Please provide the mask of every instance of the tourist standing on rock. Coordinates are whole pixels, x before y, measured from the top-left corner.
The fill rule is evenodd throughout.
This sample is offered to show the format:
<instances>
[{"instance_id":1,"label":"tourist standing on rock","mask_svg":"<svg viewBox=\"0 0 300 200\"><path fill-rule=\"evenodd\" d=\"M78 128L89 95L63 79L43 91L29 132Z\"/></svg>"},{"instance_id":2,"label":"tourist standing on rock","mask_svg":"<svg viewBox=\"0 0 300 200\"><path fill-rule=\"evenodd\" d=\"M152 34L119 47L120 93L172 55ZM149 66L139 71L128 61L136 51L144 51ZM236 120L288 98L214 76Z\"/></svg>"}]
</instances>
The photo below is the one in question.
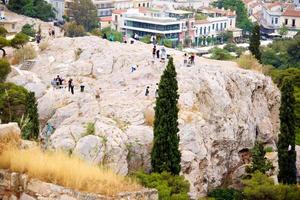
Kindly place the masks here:
<instances>
[{"instance_id":1,"label":"tourist standing on rock","mask_svg":"<svg viewBox=\"0 0 300 200\"><path fill-rule=\"evenodd\" d=\"M190 58L192 66L193 65L195 64L195 54L193 53Z\"/></svg>"},{"instance_id":2,"label":"tourist standing on rock","mask_svg":"<svg viewBox=\"0 0 300 200\"><path fill-rule=\"evenodd\" d=\"M155 97L156 98L158 98L158 83L156 83Z\"/></svg>"},{"instance_id":3,"label":"tourist standing on rock","mask_svg":"<svg viewBox=\"0 0 300 200\"><path fill-rule=\"evenodd\" d=\"M160 52L159 48L156 52L157 59L161 58L160 57Z\"/></svg>"},{"instance_id":4,"label":"tourist standing on rock","mask_svg":"<svg viewBox=\"0 0 300 200\"><path fill-rule=\"evenodd\" d=\"M149 88L151 87L147 86L145 93L145 96L148 96L149 94Z\"/></svg>"},{"instance_id":5,"label":"tourist standing on rock","mask_svg":"<svg viewBox=\"0 0 300 200\"><path fill-rule=\"evenodd\" d=\"M74 93L74 85L75 84L71 83L71 88L70 86L71 92L73 95Z\"/></svg>"},{"instance_id":6,"label":"tourist standing on rock","mask_svg":"<svg viewBox=\"0 0 300 200\"><path fill-rule=\"evenodd\" d=\"M186 52L184 55L184 66L186 66L188 61L188 57Z\"/></svg>"},{"instance_id":7,"label":"tourist standing on rock","mask_svg":"<svg viewBox=\"0 0 300 200\"><path fill-rule=\"evenodd\" d=\"M37 44L39 44L41 40L41 36L38 32L36 35L36 40Z\"/></svg>"},{"instance_id":8,"label":"tourist standing on rock","mask_svg":"<svg viewBox=\"0 0 300 200\"><path fill-rule=\"evenodd\" d=\"M57 75L56 82L57 87L59 88L61 80L62 79L58 76L60 75Z\"/></svg>"},{"instance_id":9,"label":"tourist standing on rock","mask_svg":"<svg viewBox=\"0 0 300 200\"><path fill-rule=\"evenodd\" d=\"M70 92L72 87L72 83L73 81L71 77L68 81L68 91Z\"/></svg>"},{"instance_id":10,"label":"tourist standing on rock","mask_svg":"<svg viewBox=\"0 0 300 200\"><path fill-rule=\"evenodd\" d=\"M167 55L166 51L164 47L162 47L161 52L161 62L165 62Z\"/></svg>"},{"instance_id":11,"label":"tourist standing on rock","mask_svg":"<svg viewBox=\"0 0 300 200\"><path fill-rule=\"evenodd\" d=\"M154 58L155 58L156 50L156 45L154 45L152 53L153 57Z\"/></svg>"},{"instance_id":12,"label":"tourist standing on rock","mask_svg":"<svg viewBox=\"0 0 300 200\"><path fill-rule=\"evenodd\" d=\"M52 81L51 79L51 84L53 88L53 91L55 89L57 85L56 79L55 77Z\"/></svg>"},{"instance_id":13,"label":"tourist standing on rock","mask_svg":"<svg viewBox=\"0 0 300 200\"><path fill-rule=\"evenodd\" d=\"M53 27L52 32L52 37L56 38L55 37L55 29Z\"/></svg>"},{"instance_id":14,"label":"tourist standing on rock","mask_svg":"<svg viewBox=\"0 0 300 200\"><path fill-rule=\"evenodd\" d=\"M48 31L49 37L51 37L52 33L51 29L50 27Z\"/></svg>"}]
</instances>

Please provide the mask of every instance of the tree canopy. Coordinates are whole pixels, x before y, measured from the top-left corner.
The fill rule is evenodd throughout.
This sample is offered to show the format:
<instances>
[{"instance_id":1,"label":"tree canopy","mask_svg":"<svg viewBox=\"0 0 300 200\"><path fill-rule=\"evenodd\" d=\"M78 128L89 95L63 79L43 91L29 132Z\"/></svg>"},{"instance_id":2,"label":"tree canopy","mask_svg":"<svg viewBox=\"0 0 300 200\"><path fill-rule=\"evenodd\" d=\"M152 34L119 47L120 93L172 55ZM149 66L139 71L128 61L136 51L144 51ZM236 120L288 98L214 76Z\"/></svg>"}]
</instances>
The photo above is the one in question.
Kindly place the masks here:
<instances>
[{"instance_id":1,"label":"tree canopy","mask_svg":"<svg viewBox=\"0 0 300 200\"><path fill-rule=\"evenodd\" d=\"M22 14L30 17L37 18L38 18L44 21L48 21L53 19L55 18L55 14L54 9L51 4L50 4L43 0L9 0L8 9L9 9L19 14Z\"/></svg>"},{"instance_id":2,"label":"tree canopy","mask_svg":"<svg viewBox=\"0 0 300 200\"><path fill-rule=\"evenodd\" d=\"M97 14L97 9L91 0L74 0L73 6L71 12L73 19L78 25L82 25L85 29L86 31L90 31L97 27L98 24L97 19L98 21Z\"/></svg>"}]
</instances>

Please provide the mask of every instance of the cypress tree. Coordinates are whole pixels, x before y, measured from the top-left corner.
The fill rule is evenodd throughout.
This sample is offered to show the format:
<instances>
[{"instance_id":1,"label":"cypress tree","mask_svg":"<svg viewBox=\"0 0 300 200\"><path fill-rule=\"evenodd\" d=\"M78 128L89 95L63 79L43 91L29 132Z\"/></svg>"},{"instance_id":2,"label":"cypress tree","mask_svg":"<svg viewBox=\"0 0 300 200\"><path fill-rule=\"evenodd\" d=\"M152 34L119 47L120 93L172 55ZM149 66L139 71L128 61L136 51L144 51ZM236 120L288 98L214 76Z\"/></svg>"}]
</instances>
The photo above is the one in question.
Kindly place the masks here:
<instances>
[{"instance_id":1,"label":"cypress tree","mask_svg":"<svg viewBox=\"0 0 300 200\"><path fill-rule=\"evenodd\" d=\"M257 24L256 24L253 29L252 32L250 39L250 42L249 49L251 52L260 63L261 61L261 53L259 49L260 45L260 26Z\"/></svg>"},{"instance_id":2,"label":"cypress tree","mask_svg":"<svg viewBox=\"0 0 300 200\"><path fill-rule=\"evenodd\" d=\"M178 91L178 84L176 78L177 74L173 62L173 58L170 58L168 64L161 77L160 82L158 88L158 96L156 100L155 114L154 125L154 137L153 146L151 154L151 162L152 168L154 172L161 172L166 171L171 173L175 175L179 174L181 168L180 163L181 158L181 154L179 150L179 141L180 139L178 133L179 132L178 125L178 110L177 104L179 96Z\"/></svg>"},{"instance_id":3,"label":"cypress tree","mask_svg":"<svg viewBox=\"0 0 300 200\"><path fill-rule=\"evenodd\" d=\"M295 115L294 110L295 102L295 98L293 94L294 90L293 84L290 79L284 79L281 89L281 96L280 119L280 131L278 143L278 157L279 171L278 178L279 182L286 184L296 184L296 163L295 140Z\"/></svg>"},{"instance_id":4,"label":"cypress tree","mask_svg":"<svg viewBox=\"0 0 300 200\"><path fill-rule=\"evenodd\" d=\"M28 118L28 124L26 125L24 130L22 134L24 139L37 139L39 135L39 118L38 114L37 103L34 92L29 92L26 97L26 108L25 113Z\"/></svg>"},{"instance_id":5,"label":"cypress tree","mask_svg":"<svg viewBox=\"0 0 300 200\"><path fill-rule=\"evenodd\" d=\"M273 168L273 166L271 162L265 158L265 156L266 152L262 143L258 141L254 144L256 145L251 149L252 160L252 164L251 165L247 170L248 173L253 173L256 171L260 171L260 172L265 174L267 171Z\"/></svg>"}]
</instances>

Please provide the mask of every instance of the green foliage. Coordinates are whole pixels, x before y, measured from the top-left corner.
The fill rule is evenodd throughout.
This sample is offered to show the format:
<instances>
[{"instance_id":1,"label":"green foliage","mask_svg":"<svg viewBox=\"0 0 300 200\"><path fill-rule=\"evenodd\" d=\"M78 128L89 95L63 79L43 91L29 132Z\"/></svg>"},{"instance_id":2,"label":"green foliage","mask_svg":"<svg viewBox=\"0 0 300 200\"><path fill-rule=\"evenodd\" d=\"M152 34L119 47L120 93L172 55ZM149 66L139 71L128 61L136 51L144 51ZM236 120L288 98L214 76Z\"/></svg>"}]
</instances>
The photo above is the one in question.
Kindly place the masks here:
<instances>
[{"instance_id":1,"label":"green foliage","mask_svg":"<svg viewBox=\"0 0 300 200\"><path fill-rule=\"evenodd\" d=\"M69 22L71 23L66 23L64 27L65 32L65 36L70 37L79 37L84 36L86 35L84 27L81 25L77 25L76 22Z\"/></svg>"},{"instance_id":2,"label":"green foliage","mask_svg":"<svg viewBox=\"0 0 300 200\"><path fill-rule=\"evenodd\" d=\"M4 27L0 26L0 36L5 38L8 33L8 32Z\"/></svg>"},{"instance_id":3,"label":"green foliage","mask_svg":"<svg viewBox=\"0 0 300 200\"><path fill-rule=\"evenodd\" d=\"M36 31L34 28L34 26L29 24L25 24L22 28L22 31L21 32L31 37L35 37Z\"/></svg>"},{"instance_id":4,"label":"green foliage","mask_svg":"<svg viewBox=\"0 0 300 200\"><path fill-rule=\"evenodd\" d=\"M287 35L288 31L288 28L284 25L279 29L279 33L282 37L283 36Z\"/></svg>"},{"instance_id":5,"label":"green foliage","mask_svg":"<svg viewBox=\"0 0 300 200\"><path fill-rule=\"evenodd\" d=\"M203 20L207 18L208 17L200 13L196 13L195 18L197 20Z\"/></svg>"},{"instance_id":6,"label":"green foliage","mask_svg":"<svg viewBox=\"0 0 300 200\"><path fill-rule=\"evenodd\" d=\"M262 143L260 142L256 142L254 147L251 150L252 157L252 161L251 166L250 166L245 170L249 173L253 173L256 171L258 171L265 174L265 173L271 169L273 169L273 166L271 162L265 158L265 156L266 152Z\"/></svg>"},{"instance_id":7,"label":"green foliage","mask_svg":"<svg viewBox=\"0 0 300 200\"><path fill-rule=\"evenodd\" d=\"M86 31L90 31L97 27L98 22L97 19L97 9L91 0L74 0L74 2L72 6L72 10L71 10L74 21L79 25L82 25Z\"/></svg>"},{"instance_id":8,"label":"green foliage","mask_svg":"<svg viewBox=\"0 0 300 200\"><path fill-rule=\"evenodd\" d=\"M9 9L19 14L22 14L30 17L37 18L38 18L44 21L48 21L55 18L55 14L54 9L50 4L43 0L10 0L8 6Z\"/></svg>"},{"instance_id":9,"label":"green foliage","mask_svg":"<svg viewBox=\"0 0 300 200\"><path fill-rule=\"evenodd\" d=\"M11 46L18 49L22 47L29 41L29 37L23 33L17 33L13 39L12 39L10 43L11 43Z\"/></svg>"},{"instance_id":10,"label":"green foliage","mask_svg":"<svg viewBox=\"0 0 300 200\"><path fill-rule=\"evenodd\" d=\"M4 82L8 74L11 72L11 68L9 62L5 59L0 59L0 82Z\"/></svg>"},{"instance_id":11,"label":"green foliage","mask_svg":"<svg viewBox=\"0 0 300 200\"><path fill-rule=\"evenodd\" d=\"M222 32L220 35L221 38L223 38L223 42L228 43L232 43L233 39L233 33L229 31L224 31L226 32Z\"/></svg>"},{"instance_id":12,"label":"green foliage","mask_svg":"<svg viewBox=\"0 0 300 200\"><path fill-rule=\"evenodd\" d=\"M181 156L179 149L178 121L178 112L179 110L177 106L179 97L178 90L178 83L176 78L177 74L173 63L173 59L174 58L170 57L167 66L162 75L160 81L158 88L158 96L156 100L155 112L154 127L154 135L153 146L151 154L151 162L152 168L154 172L161 172L165 171L170 172L175 175L179 174L181 168L180 164Z\"/></svg>"},{"instance_id":13,"label":"green foliage","mask_svg":"<svg viewBox=\"0 0 300 200\"><path fill-rule=\"evenodd\" d=\"M183 176L174 176L169 173L163 171L160 175L159 173L146 174L142 172L139 172L135 174L135 175L144 187L155 188L158 190L159 196L159 200L189 200L188 194L189 190L189 185L188 181L185 180Z\"/></svg>"},{"instance_id":14,"label":"green foliage","mask_svg":"<svg viewBox=\"0 0 300 200\"><path fill-rule=\"evenodd\" d=\"M240 191L230 188L218 188L208 193L208 197L212 197L216 200L242 200L242 195Z\"/></svg>"},{"instance_id":15,"label":"green foliage","mask_svg":"<svg viewBox=\"0 0 300 200\"><path fill-rule=\"evenodd\" d=\"M265 152L270 153L268 152L273 152L273 149L270 145L269 147L265 147Z\"/></svg>"},{"instance_id":16,"label":"green foliage","mask_svg":"<svg viewBox=\"0 0 300 200\"><path fill-rule=\"evenodd\" d=\"M215 7L228 9L235 10L236 12L237 18L237 27L241 28L244 31L251 32L253 25L249 19L248 16L246 7L242 0L217 0L219 1L215 1L213 4Z\"/></svg>"},{"instance_id":17,"label":"green foliage","mask_svg":"<svg viewBox=\"0 0 300 200\"><path fill-rule=\"evenodd\" d=\"M245 48L236 46L234 43L229 43L227 44L222 48L230 52L232 52L236 53L238 57L246 50Z\"/></svg>"},{"instance_id":18,"label":"green foliage","mask_svg":"<svg viewBox=\"0 0 300 200\"><path fill-rule=\"evenodd\" d=\"M106 35L109 40L109 36L110 37L114 38L114 41L122 42L122 33L111 29L110 27L106 27L108 28L104 28L101 30L101 34L100 34L102 38L104 35L105 33Z\"/></svg>"},{"instance_id":19,"label":"green foliage","mask_svg":"<svg viewBox=\"0 0 300 200\"><path fill-rule=\"evenodd\" d=\"M6 52L4 48L5 47L10 46L10 41L8 40L4 37L0 36L0 50L3 52L2 57L5 57L6 56Z\"/></svg>"},{"instance_id":20,"label":"green foliage","mask_svg":"<svg viewBox=\"0 0 300 200\"><path fill-rule=\"evenodd\" d=\"M151 35L147 35L143 36L140 40L142 42L147 43L145 44L150 44L151 42Z\"/></svg>"},{"instance_id":21,"label":"green foliage","mask_svg":"<svg viewBox=\"0 0 300 200\"><path fill-rule=\"evenodd\" d=\"M215 47L215 49L214 47L211 51L212 54L210 58L218 60L230 60L234 58L227 50Z\"/></svg>"},{"instance_id":22,"label":"green foliage","mask_svg":"<svg viewBox=\"0 0 300 200\"><path fill-rule=\"evenodd\" d=\"M91 33L92 35L97 36L101 36L101 30L97 28L96 28L92 30Z\"/></svg>"},{"instance_id":23,"label":"green foliage","mask_svg":"<svg viewBox=\"0 0 300 200\"><path fill-rule=\"evenodd\" d=\"M25 114L27 117L28 121L25 126L22 132L22 138L28 140L37 139L39 135L39 117L38 112L37 103L34 92L28 92L26 96L26 105Z\"/></svg>"},{"instance_id":24,"label":"green foliage","mask_svg":"<svg viewBox=\"0 0 300 200\"><path fill-rule=\"evenodd\" d=\"M294 185L284 185L280 184L278 185L274 185L273 181L261 172L257 172L253 174L251 179L247 179L243 181L243 182L245 186L243 191L244 199L247 200L299 200L300 195L300 191L298 187Z\"/></svg>"},{"instance_id":25,"label":"green foliage","mask_svg":"<svg viewBox=\"0 0 300 200\"><path fill-rule=\"evenodd\" d=\"M278 180L285 184L296 184L296 163L295 140L295 129L296 117L294 111L295 101L294 92L294 88L292 80L286 78L283 82L281 89L281 96L280 119L280 132L278 142L278 159L279 169ZM290 145L290 151L288 149Z\"/></svg>"},{"instance_id":26,"label":"green foliage","mask_svg":"<svg viewBox=\"0 0 300 200\"><path fill-rule=\"evenodd\" d=\"M260 28L258 24L256 24L253 29L252 32L250 39L250 42L249 49L251 52L260 63L261 61L261 53L259 48L260 46Z\"/></svg>"},{"instance_id":27,"label":"green foliage","mask_svg":"<svg viewBox=\"0 0 300 200\"><path fill-rule=\"evenodd\" d=\"M276 40L274 41L266 47L261 48L262 58L262 63L266 65L271 65L275 67L276 68L290 68L294 67L296 68L300 68L300 61L299 63L300 55L300 37L296 37L293 39L288 39Z\"/></svg>"},{"instance_id":28,"label":"green foliage","mask_svg":"<svg viewBox=\"0 0 300 200\"><path fill-rule=\"evenodd\" d=\"M294 87L295 105L294 110L295 108L296 124L295 122L296 128L296 144L300 145L300 69L296 68L287 68L289 69L281 70L277 69L270 71L269 75L271 76L273 80L278 86L279 87L281 87L284 81L284 79L288 78L289 79L293 82Z\"/></svg>"},{"instance_id":29,"label":"green foliage","mask_svg":"<svg viewBox=\"0 0 300 200\"><path fill-rule=\"evenodd\" d=\"M28 92L27 91L24 87L15 85L16 84L10 83L0 83L0 117L2 121L2 123L14 122L18 122L25 113L26 105L26 97Z\"/></svg>"},{"instance_id":30,"label":"green foliage","mask_svg":"<svg viewBox=\"0 0 300 200\"><path fill-rule=\"evenodd\" d=\"M164 46L170 48L174 47L172 45L172 41L167 39L164 39L163 42Z\"/></svg>"},{"instance_id":31,"label":"green foliage","mask_svg":"<svg viewBox=\"0 0 300 200\"><path fill-rule=\"evenodd\" d=\"M87 122L86 128L85 135L94 135L95 133L95 124L90 122L88 124Z\"/></svg>"}]
</instances>

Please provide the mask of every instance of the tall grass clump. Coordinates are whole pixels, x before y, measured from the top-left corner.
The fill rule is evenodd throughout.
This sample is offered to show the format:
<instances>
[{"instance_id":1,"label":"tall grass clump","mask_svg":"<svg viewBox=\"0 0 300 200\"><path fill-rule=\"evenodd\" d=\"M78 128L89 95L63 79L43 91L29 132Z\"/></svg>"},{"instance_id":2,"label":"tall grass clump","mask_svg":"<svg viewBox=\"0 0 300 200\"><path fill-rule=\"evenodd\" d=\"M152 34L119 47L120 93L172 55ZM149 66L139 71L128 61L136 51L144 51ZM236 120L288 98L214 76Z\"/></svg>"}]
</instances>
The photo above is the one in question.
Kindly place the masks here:
<instances>
[{"instance_id":1,"label":"tall grass clump","mask_svg":"<svg viewBox=\"0 0 300 200\"><path fill-rule=\"evenodd\" d=\"M80 159L75 157L70 157L62 152L43 152L38 148L37 148L26 149L8 148L0 154L0 168L9 169L14 172L25 173L32 177L40 180L57 184L70 188L82 191L96 193L109 196L113 196L121 192L138 191L141 187L135 180L118 175L110 170L106 168L87 163Z\"/></svg>"}]
</instances>

